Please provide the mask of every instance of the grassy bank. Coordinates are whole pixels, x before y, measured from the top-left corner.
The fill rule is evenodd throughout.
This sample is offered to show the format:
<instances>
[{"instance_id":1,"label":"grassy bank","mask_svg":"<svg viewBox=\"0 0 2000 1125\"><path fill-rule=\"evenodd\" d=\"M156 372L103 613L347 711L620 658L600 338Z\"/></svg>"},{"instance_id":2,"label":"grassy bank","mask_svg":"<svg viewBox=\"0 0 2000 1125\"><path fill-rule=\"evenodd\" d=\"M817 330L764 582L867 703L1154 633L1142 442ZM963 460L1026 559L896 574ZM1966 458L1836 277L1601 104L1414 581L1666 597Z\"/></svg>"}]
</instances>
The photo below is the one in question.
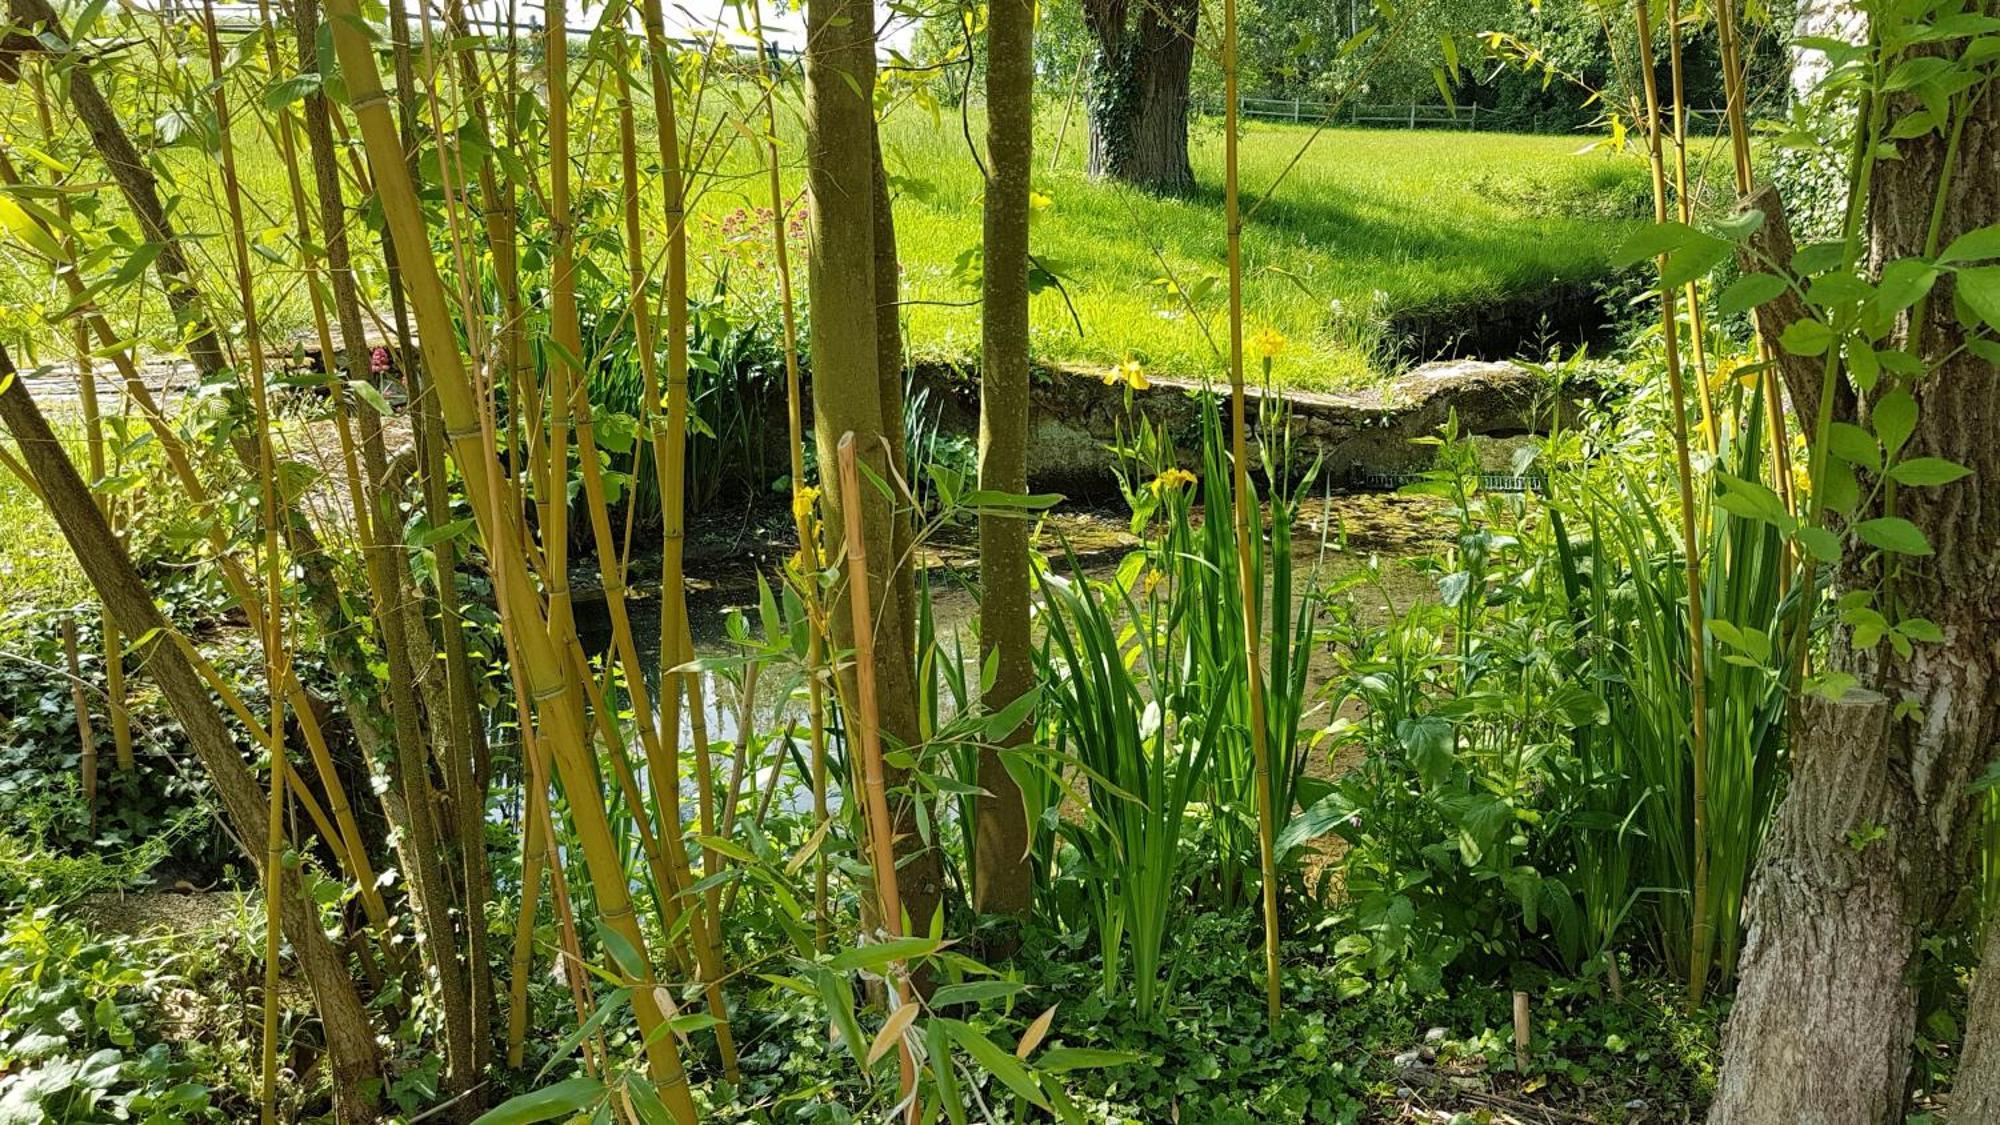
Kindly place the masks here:
<instances>
[{"instance_id":1,"label":"grassy bank","mask_svg":"<svg viewBox=\"0 0 2000 1125\"><path fill-rule=\"evenodd\" d=\"M1277 188L1247 219L1244 243L1248 329L1274 328L1291 342L1278 377L1307 388L1348 385L1381 372L1389 319L1414 312L1449 313L1526 299L1605 276L1607 254L1646 206L1643 167L1629 156L1579 152L1579 137L1330 129L1309 142L1312 127L1258 122L1248 126L1241 153L1246 202ZM1200 189L1187 198L1161 198L1087 178L1087 125L1078 106L1066 125L1060 101L1044 105L1038 124L1034 253L1062 280L1033 299L1034 347L1044 361L1112 364L1133 357L1157 372L1195 377L1219 373L1224 320L1224 242L1219 210L1223 134L1215 121L1196 120L1191 153ZM978 356L977 270L983 178L966 137L983 138L982 119L904 102L889 110L884 136L905 278L907 340L921 358L966 361ZM719 118L756 119L745 89L723 88L704 102L704 176L694 210L696 294L712 289L726 271L732 306L752 316L771 316L776 280L758 262L768 244L762 146ZM284 213L287 187L276 144L255 121L237 125L245 184L259 218L261 312L273 325L296 336L310 331L309 305ZM193 236L213 293L226 292L216 235L226 228L213 161L187 136L169 146L137 120L139 135L153 134L178 224ZM41 336L30 358L45 362L68 357L44 319L69 303L38 262L16 255L0 272L0 322L11 336ZM109 312L155 350L171 350L175 336L155 286L141 285L105 297ZM608 232L615 224L615 167L606 137L579 146L579 201ZM40 140L25 84L0 91L0 122L15 137ZM795 103L780 119L789 193L803 193L803 133ZM112 192L76 195L93 246L124 211ZM61 119L52 152L75 160L88 146L79 124ZM622 275L614 255L598 264L607 278ZM363 278L381 305L385 278Z\"/></svg>"}]
</instances>

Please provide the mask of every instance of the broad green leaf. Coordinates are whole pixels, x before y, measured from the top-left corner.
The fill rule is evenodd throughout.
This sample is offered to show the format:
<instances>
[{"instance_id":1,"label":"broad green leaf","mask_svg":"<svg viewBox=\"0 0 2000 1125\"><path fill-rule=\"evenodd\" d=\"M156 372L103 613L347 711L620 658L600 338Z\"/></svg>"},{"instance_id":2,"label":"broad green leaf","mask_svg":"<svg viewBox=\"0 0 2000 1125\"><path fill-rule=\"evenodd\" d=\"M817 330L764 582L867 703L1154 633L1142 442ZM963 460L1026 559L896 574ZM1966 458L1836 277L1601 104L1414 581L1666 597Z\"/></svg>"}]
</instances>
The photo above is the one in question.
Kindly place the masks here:
<instances>
[{"instance_id":1,"label":"broad green leaf","mask_svg":"<svg viewBox=\"0 0 2000 1125\"><path fill-rule=\"evenodd\" d=\"M1823 527L1809 525L1798 527L1795 538L1819 562L1830 564L1838 561L1842 553L1839 537L1829 530Z\"/></svg>"},{"instance_id":2,"label":"broad green leaf","mask_svg":"<svg viewBox=\"0 0 2000 1125\"><path fill-rule=\"evenodd\" d=\"M1844 461L1877 473L1882 463L1881 449L1875 436L1859 426L1844 422L1834 422L1829 431L1829 445L1832 453Z\"/></svg>"},{"instance_id":3,"label":"broad green leaf","mask_svg":"<svg viewBox=\"0 0 2000 1125\"><path fill-rule=\"evenodd\" d=\"M1928 556L1934 553L1931 545L1921 530L1908 520L1900 517L1881 517L1859 522L1854 529L1863 541L1884 551L1909 556Z\"/></svg>"},{"instance_id":4,"label":"broad green leaf","mask_svg":"<svg viewBox=\"0 0 2000 1125\"><path fill-rule=\"evenodd\" d=\"M1026 989L1027 985L1021 981L993 980L941 986L933 994L929 1002L934 1009L946 1008L960 1004L975 1004L990 1000L1010 997Z\"/></svg>"},{"instance_id":5,"label":"broad green leaf","mask_svg":"<svg viewBox=\"0 0 2000 1125\"><path fill-rule=\"evenodd\" d=\"M393 409L381 392L374 385L363 380L349 380L347 386L358 398L379 414L386 417L393 414Z\"/></svg>"},{"instance_id":6,"label":"broad green leaf","mask_svg":"<svg viewBox=\"0 0 2000 1125\"><path fill-rule=\"evenodd\" d=\"M1938 457L1917 457L1896 464L1889 469L1888 476L1899 484L1915 487L1937 486L1952 483L1970 474L1971 470L1957 463Z\"/></svg>"},{"instance_id":7,"label":"broad green leaf","mask_svg":"<svg viewBox=\"0 0 2000 1125\"><path fill-rule=\"evenodd\" d=\"M2000 267L1979 267L1958 270L1956 293L1960 300L1990 328L2000 331Z\"/></svg>"},{"instance_id":8,"label":"broad green leaf","mask_svg":"<svg viewBox=\"0 0 2000 1125\"><path fill-rule=\"evenodd\" d=\"M10 235L49 261L60 261L64 259L62 248L41 224L18 202L9 196L0 194L0 227L4 227Z\"/></svg>"},{"instance_id":9,"label":"broad green leaf","mask_svg":"<svg viewBox=\"0 0 2000 1125\"><path fill-rule=\"evenodd\" d=\"M1929 292L1939 275L1937 268L1919 259L1907 258L1889 263L1882 271L1877 288L1876 305L1887 312L1897 312L1910 307Z\"/></svg>"},{"instance_id":10,"label":"broad green leaf","mask_svg":"<svg viewBox=\"0 0 2000 1125\"><path fill-rule=\"evenodd\" d=\"M1114 1067L1138 1062L1143 1057L1139 1052L1090 1048L1060 1047L1050 1049L1042 1054L1037 1063L1040 1069L1052 1072L1062 1072L1080 1069Z\"/></svg>"},{"instance_id":11,"label":"broad green leaf","mask_svg":"<svg viewBox=\"0 0 2000 1125\"><path fill-rule=\"evenodd\" d=\"M843 951L829 959L828 966L836 971L878 970L894 962L926 956L936 951L940 943L928 937L902 937L880 942L873 942Z\"/></svg>"},{"instance_id":12,"label":"broad green leaf","mask_svg":"<svg viewBox=\"0 0 2000 1125\"><path fill-rule=\"evenodd\" d=\"M1889 457L1894 458L1914 431L1918 410L1915 399L1905 391L1890 391L1875 402L1870 409L1870 423L1883 445Z\"/></svg>"},{"instance_id":13,"label":"broad green leaf","mask_svg":"<svg viewBox=\"0 0 2000 1125\"><path fill-rule=\"evenodd\" d=\"M1795 355L1814 356L1824 354L1833 341L1833 333L1830 327L1816 319L1802 318L1787 326L1780 336L1780 345L1788 352Z\"/></svg>"},{"instance_id":14,"label":"broad green leaf","mask_svg":"<svg viewBox=\"0 0 2000 1125\"><path fill-rule=\"evenodd\" d=\"M1623 267L1647 259L1670 254L1684 247L1695 245L1704 240L1718 241L1676 220L1641 228L1624 241L1612 255L1611 265Z\"/></svg>"},{"instance_id":15,"label":"broad green leaf","mask_svg":"<svg viewBox=\"0 0 2000 1125\"><path fill-rule=\"evenodd\" d=\"M1995 223L1963 234L1950 243L1938 259L1940 264L1985 260L2000 257L2000 223Z\"/></svg>"},{"instance_id":16,"label":"broad green leaf","mask_svg":"<svg viewBox=\"0 0 2000 1125\"><path fill-rule=\"evenodd\" d=\"M1724 289L1716 300L1718 311L1726 315L1740 314L1775 299L1786 290L1787 284L1783 278L1767 273L1752 273L1741 276Z\"/></svg>"}]
</instances>

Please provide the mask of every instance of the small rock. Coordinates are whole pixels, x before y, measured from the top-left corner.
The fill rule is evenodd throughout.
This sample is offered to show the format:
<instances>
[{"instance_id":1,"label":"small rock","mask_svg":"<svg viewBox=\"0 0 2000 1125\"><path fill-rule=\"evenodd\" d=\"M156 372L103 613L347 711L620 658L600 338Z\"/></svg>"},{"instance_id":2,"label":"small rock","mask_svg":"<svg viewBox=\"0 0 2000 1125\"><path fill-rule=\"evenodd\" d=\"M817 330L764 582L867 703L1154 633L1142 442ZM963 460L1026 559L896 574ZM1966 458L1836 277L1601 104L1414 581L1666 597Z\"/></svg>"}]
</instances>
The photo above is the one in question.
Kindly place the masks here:
<instances>
[{"instance_id":1,"label":"small rock","mask_svg":"<svg viewBox=\"0 0 2000 1125\"><path fill-rule=\"evenodd\" d=\"M1426 1061L1434 1061L1437 1056L1437 1052L1435 1048L1427 1044L1419 1049L1420 1056Z\"/></svg>"},{"instance_id":2,"label":"small rock","mask_svg":"<svg viewBox=\"0 0 2000 1125\"><path fill-rule=\"evenodd\" d=\"M1412 1049L1396 1055L1392 1063L1397 1069L1421 1069L1425 1064L1420 1051Z\"/></svg>"},{"instance_id":3,"label":"small rock","mask_svg":"<svg viewBox=\"0 0 2000 1125\"><path fill-rule=\"evenodd\" d=\"M1443 1041L1447 1037L1448 1031L1443 1027L1431 1027L1424 1033L1424 1041L1428 1044L1436 1044Z\"/></svg>"},{"instance_id":4,"label":"small rock","mask_svg":"<svg viewBox=\"0 0 2000 1125\"><path fill-rule=\"evenodd\" d=\"M1415 1097L1415 1091L1411 1087L1405 1086L1399 1086L1396 1091L1396 1097L1400 1100L1408 1101Z\"/></svg>"},{"instance_id":5,"label":"small rock","mask_svg":"<svg viewBox=\"0 0 2000 1125\"><path fill-rule=\"evenodd\" d=\"M1642 1098L1634 1098L1624 1103L1623 1108L1629 1111L1643 1111L1649 1108L1648 1102Z\"/></svg>"}]
</instances>

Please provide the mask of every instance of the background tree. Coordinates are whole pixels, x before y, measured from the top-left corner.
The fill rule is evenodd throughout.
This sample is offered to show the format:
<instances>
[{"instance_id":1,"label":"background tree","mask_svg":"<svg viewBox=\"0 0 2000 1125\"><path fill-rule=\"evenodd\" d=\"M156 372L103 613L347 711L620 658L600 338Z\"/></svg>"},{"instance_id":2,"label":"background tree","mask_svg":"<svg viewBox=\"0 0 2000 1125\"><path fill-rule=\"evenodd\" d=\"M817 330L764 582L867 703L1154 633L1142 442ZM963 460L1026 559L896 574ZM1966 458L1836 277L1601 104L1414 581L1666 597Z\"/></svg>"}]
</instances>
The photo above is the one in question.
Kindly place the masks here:
<instances>
[{"instance_id":1,"label":"background tree","mask_svg":"<svg viewBox=\"0 0 2000 1125\"><path fill-rule=\"evenodd\" d=\"M1107 177L1165 193L1192 190L1194 178L1188 154L1190 90L1200 9L1199 0L1083 0L1084 22L1096 44L1088 78L1089 170L1094 177Z\"/></svg>"},{"instance_id":2,"label":"background tree","mask_svg":"<svg viewBox=\"0 0 2000 1125\"><path fill-rule=\"evenodd\" d=\"M1033 144L1033 0L995 0L989 10L986 88L989 171L983 206L982 359L980 389L979 488L1016 494L1027 492L1026 446L1029 418L1029 201ZM994 679L983 700L987 710L998 714L1033 688L1034 671L1029 622L1029 522L1018 515L988 512L980 517L980 645L982 661L994 660ZM1025 860L1030 833L1019 787L1007 770L1000 747L1019 745L1032 736L1032 723L1026 719L980 751L973 899L980 913L1026 915L1032 902L1032 874Z\"/></svg>"}]
</instances>

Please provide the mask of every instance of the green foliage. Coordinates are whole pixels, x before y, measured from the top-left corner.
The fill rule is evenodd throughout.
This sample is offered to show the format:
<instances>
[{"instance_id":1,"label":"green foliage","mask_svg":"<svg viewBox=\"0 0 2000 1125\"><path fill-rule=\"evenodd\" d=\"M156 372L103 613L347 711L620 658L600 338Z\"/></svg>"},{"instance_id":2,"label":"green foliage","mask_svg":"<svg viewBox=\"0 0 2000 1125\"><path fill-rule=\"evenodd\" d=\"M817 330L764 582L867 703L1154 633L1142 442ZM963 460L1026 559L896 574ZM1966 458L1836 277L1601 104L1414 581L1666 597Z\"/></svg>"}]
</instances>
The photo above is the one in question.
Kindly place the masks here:
<instances>
[{"instance_id":1,"label":"green foliage","mask_svg":"<svg viewBox=\"0 0 2000 1125\"><path fill-rule=\"evenodd\" d=\"M115 768L96 613L76 613L87 699L94 712L93 734L98 758L98 798L95 813L85 805L81 784L81 752L71 687L58 627L53 616L40 613L16 626L0 668L0 900L63 904L93 892L142 887L158 873L205 875L234 850L210 819L206 780L178 768L181 734L157 697L137 690L130 700L136 769L128 774Z\"/></svg>"},{"instance_id":2,"label":"green foliage","mask_svg":"<svg viewBox=\"0 0 2000 1125\"><path fill-rule=\"evenodd\" d=\"M158 967L164 952L154 944L102 938L44 908L16 912L0 932L0 1122L16 1125L129 1121L145 1125L226 1120L157 1021L160 996L175 980Z\"/></svg>"}]
</instances>

